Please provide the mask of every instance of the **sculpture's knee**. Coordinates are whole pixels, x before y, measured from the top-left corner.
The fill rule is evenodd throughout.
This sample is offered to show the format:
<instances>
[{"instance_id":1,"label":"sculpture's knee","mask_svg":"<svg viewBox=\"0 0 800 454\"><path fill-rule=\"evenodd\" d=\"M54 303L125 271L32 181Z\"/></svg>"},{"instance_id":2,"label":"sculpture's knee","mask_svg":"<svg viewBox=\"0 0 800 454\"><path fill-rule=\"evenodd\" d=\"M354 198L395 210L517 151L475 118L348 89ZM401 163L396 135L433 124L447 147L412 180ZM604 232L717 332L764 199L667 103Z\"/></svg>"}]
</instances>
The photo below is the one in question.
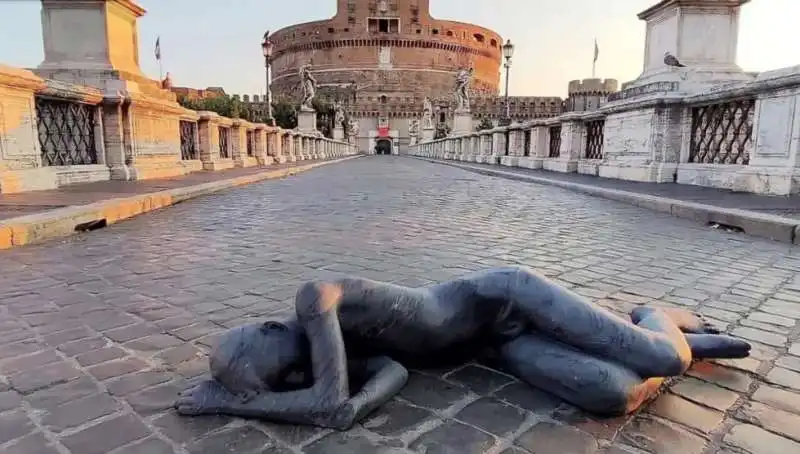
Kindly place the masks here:
<instances>
[{"instance_id":1,"label":"sculpture's knee","mask_svg":"<svg viewBox=\"0 0 800 454\"><path fill-rule=\"evenodd\" d=\"M340 286L334 283L328 282L312 282L304 283L297 292L295 306L296 312L298 317L309 317L321 314L329 311L335 308L338 304L342 295L342 290Z\"/></svg>"}]
</instances>

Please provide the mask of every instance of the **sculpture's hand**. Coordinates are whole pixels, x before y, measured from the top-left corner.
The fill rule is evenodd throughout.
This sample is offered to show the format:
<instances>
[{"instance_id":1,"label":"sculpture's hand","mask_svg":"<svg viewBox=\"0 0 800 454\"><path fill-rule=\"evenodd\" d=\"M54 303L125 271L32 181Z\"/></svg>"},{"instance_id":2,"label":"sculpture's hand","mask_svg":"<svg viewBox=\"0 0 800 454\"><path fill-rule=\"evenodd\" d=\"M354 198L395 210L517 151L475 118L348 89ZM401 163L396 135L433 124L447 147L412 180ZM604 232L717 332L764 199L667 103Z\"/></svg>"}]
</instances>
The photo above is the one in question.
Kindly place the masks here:
<instances>
[{"instance_id":1,"label":"sculpture's hand","mask_svg":"<svg viewBox=\"0 0 800 454\"><path fill-rule=\"evenodd\" d=\"M227 406L241 399L241 398L228 391L216 380L207 380L196 385L181 392L174 405L178 413L185 415L197 415L222 413Z\"/></svg>"}]
</instances>

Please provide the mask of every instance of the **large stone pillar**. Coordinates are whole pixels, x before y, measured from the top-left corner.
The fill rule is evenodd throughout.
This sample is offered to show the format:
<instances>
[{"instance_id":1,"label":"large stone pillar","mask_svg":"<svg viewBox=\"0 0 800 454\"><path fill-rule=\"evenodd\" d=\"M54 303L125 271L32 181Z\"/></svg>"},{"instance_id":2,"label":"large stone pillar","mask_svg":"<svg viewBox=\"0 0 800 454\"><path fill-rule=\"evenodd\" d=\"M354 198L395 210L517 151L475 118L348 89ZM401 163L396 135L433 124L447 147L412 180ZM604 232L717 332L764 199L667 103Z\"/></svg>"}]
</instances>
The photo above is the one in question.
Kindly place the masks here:
<instances>
[{"instance_id":1,"label":"large stone pillar","mask_svg":"<svg viewBox=\"0 0 800 454\"><path fill-rule=\"evenodd\" d=\"M515 167L518 166L520 158L523 156L524 152L523 148L524 136L524 132L522 129L522 125L518 124L513 124L508 127L507 141L509 141L508 148L509 152L508 156L503 156L501 159L501 164L505 166Z\"/></svg>"},{"instance_id":2,"label":"large stone pillar","mask_svg":"<svg viewBox=\"0 0 800 454\"><path fill-rule=\"evenodd\" d=\"M253 130L255 146L255 157L259 166L267 166L273 163L273 158L267 154L268 144L269 137L267 133L267 126L264 124L256 124Z\"/></svg>"},{"instance_id":3,"label":"large stone pillar","mask_svg":"<svg viewBox=\"0 0 800 454\"><path fill-rule=\"evenodd\" d=\"M530 128L530 139L528 151L528 156L520 158L518 163L519 167L534 169L541 169L543 165L543 161L547 158L549 153L548 132L548 126L542 123L534 122Z\"/></svg>"},{"instance_id":4,"label":"large stone pillar","mask_svg":"<svg viewBox=\"0 0 800 454\"><path fill-rule=\"evenodd\" d=\"M231 120L220 116L214 112L205 111L201 111L198 126L200 149L200 158L202 162L204 170L219 170L231 168L235 165L229 154L231 153L230 132ZM226 134L227 142L220 134Z\"/></svg>"},{"instance_id":5,"label":"large stone pillar","mask_svg":"<svg viewBox=\"0 0 800 454\"><path fill-rule=\"evenodd\" d=\"M752 80L753 76L743 72L736 62L739 28L740 7L750 0L663 0L639 14L638 18L646 22L646 28L643 73L634 81L623 85L623 89L641 87L658 82L676 82L682 92L696 93L723 82ZM667 51L687 67L681 68L667 66L664 61Z\"/></svg>"},{"instance_id":6,"label":"large stone pillar","mask_svg":"<svg viewBox=\"0 0 800 454\"><path fill-rule=\"evenodd\" d=\"M559 158L548 159L544 161L543 165L544 169L554 171L566 173L576 172L581 153L585 147L585 128L580 113L573 113L563 115L559 117L561 128Z\"/></svg>"},{"instance_id":7,"label":"large stone pillar","mask_svg":"<svg viewBox=\"0 0 800 454\"><path fill-rule=\"evenodd\" d=\"M112 156L125 155L125 162L121 165L110 159L112 178L139 179L166 177L184 174L191 170L191 166L184 166L181 162L179 121L184 109L178 105L174 94L161 88L160 82L147 78L139 68L138 18L146 13L134 0L41 0L42 8L41 12L45 59L34 72L43 77L73 84L87 85L99 89L104 96L112 99L111 105L121 98L121 121L112 116L103 119L110 123L106 128L130 128L124 142L107 142L107 153Z\"/></svg>"}]
</instances>

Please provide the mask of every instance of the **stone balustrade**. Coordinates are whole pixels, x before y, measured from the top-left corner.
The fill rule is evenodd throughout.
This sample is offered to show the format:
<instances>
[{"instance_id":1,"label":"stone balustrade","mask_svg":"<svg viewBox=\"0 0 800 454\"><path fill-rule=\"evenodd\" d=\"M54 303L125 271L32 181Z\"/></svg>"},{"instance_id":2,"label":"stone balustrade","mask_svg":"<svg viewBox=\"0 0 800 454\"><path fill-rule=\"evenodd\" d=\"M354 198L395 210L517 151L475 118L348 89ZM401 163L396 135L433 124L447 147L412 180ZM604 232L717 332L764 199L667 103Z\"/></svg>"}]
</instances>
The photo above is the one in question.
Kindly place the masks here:
<instances>
[{"instance_id":1,"label":"stone balustrade","mask_svg":"<svg viewBox=\"0 0 800 454\"><path fill-rule=\"evenodd\" d=\"M356 148L351 144L326 138L318 134L294 131L222 117L212 112L193 112L167 100L155 101L152 95L103 91L96 88L44 78L31 71L0 65L0 194L57 188L67 184L115 179L132 180L174 176L202 170L209 171L240 167L262 166L313 159L328 159L357 154Z\"/></svg>"},{"instance_id":2,"label":"stone balustrade","mask_svg":"<svg viewBox=\"0 0 800 454\"><path fill-rule=\"evenodd\" d=\"M574 113L420 143L409 146L409 154L429 158L454 160L564 172L575 172L603 177L646 182L673 182L764 194L783 195L800 193L800 66L760 73L751 80L728 82L694 94L669 93L669 86L650 87L652 94L640 88L627 99L625 90L594 112Z\"/></svg>"}]
</instances>

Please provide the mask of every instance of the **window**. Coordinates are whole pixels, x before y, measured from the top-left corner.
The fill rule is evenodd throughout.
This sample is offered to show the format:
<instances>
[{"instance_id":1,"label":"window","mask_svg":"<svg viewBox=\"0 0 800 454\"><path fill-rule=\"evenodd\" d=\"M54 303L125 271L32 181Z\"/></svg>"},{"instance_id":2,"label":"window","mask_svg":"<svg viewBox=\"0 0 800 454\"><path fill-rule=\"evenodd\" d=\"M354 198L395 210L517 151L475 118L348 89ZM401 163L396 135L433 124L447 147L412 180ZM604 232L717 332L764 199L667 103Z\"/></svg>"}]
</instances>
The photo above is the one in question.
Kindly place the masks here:
<instances>
[{"instance_id":1,"label":"window","mask_svg":"<svg viewBox=\"0 0 800 454\"><path fill-rule=\"evenodd\" d=\"M476 41L482 43L486 40L485 39L483 35L479 33L477 33L473 35Z\"/></svg>"},{"instance_id":2,"label":"window","mask_svg":"<svg viewBox=\"0 0 800 454\"><path fill-rule=\"evenodd\" d=\"M368 21L368 31L372 33L399 33L399 19L395 18L369 18Z\"/></svg>"},{"instance_id":3,"label":"window","mask_svg":"<svg viewBox=\"0 0 800 454\"><path fill-rule=\"evenodd\" d=\"M446 116L445 112L440 112L439 118L439 122L441 123L445 123L446 121Z\"/></svg>"},{"instance_id":4,"label":"window","mask_svg":"<svg viewBox=\"0 0 800 454\"><path fill-rule=\"evenodd\" d=\"M497 41L494 39L493 38L490 42L491 46L493 47L497 47Z\"/></svg>"},{"instance_id":5,"label":"window","mask_svg":"<svg viewBox=\"0 0 800 454\"><path fill-rule=\"evenodd\" d=\"M439 34L439 30L437 29L433 29L432 32L433 35L437 35Z\"/></svg>"},{"instance_id":6,"label":"window","mask_svg":"<svg viewBox=\"0 0 800 454\"><path fill-rule=\"evenodd\" d=\"M446 33L447 36L450 37L454 36L454 33L453 32L448 30Z\"/></svg>"},{"instance_id":7,"label":"window","mask_svg":"<svg viewBox=\"0 0 800 454\"><path fill-rule=\"evenodd\" d=\"M422 30L421 29L417 29L416 32L417 34L421 34L422 32Z\"/></svg>"},{"instance_id":8,"label":"window","mask_svg":"<svg viewBox=\"0 0 800 454\"><path fill-rule=\"evenodd\" d=\"M382 95L380 98L380 102L383 104L386 104L388 101L388 97L386 95Z\"/></svg>"},{"instance_id":9,"label":"window","mask_svg":"<svg viewBox=\"0 0 800 454\"><path fill-rule=\"evenodd\" d=\"M333 34L335 31L335 29L333 28L328 28L328 33L329 33Z\"/></svg>"}]
</instances>

